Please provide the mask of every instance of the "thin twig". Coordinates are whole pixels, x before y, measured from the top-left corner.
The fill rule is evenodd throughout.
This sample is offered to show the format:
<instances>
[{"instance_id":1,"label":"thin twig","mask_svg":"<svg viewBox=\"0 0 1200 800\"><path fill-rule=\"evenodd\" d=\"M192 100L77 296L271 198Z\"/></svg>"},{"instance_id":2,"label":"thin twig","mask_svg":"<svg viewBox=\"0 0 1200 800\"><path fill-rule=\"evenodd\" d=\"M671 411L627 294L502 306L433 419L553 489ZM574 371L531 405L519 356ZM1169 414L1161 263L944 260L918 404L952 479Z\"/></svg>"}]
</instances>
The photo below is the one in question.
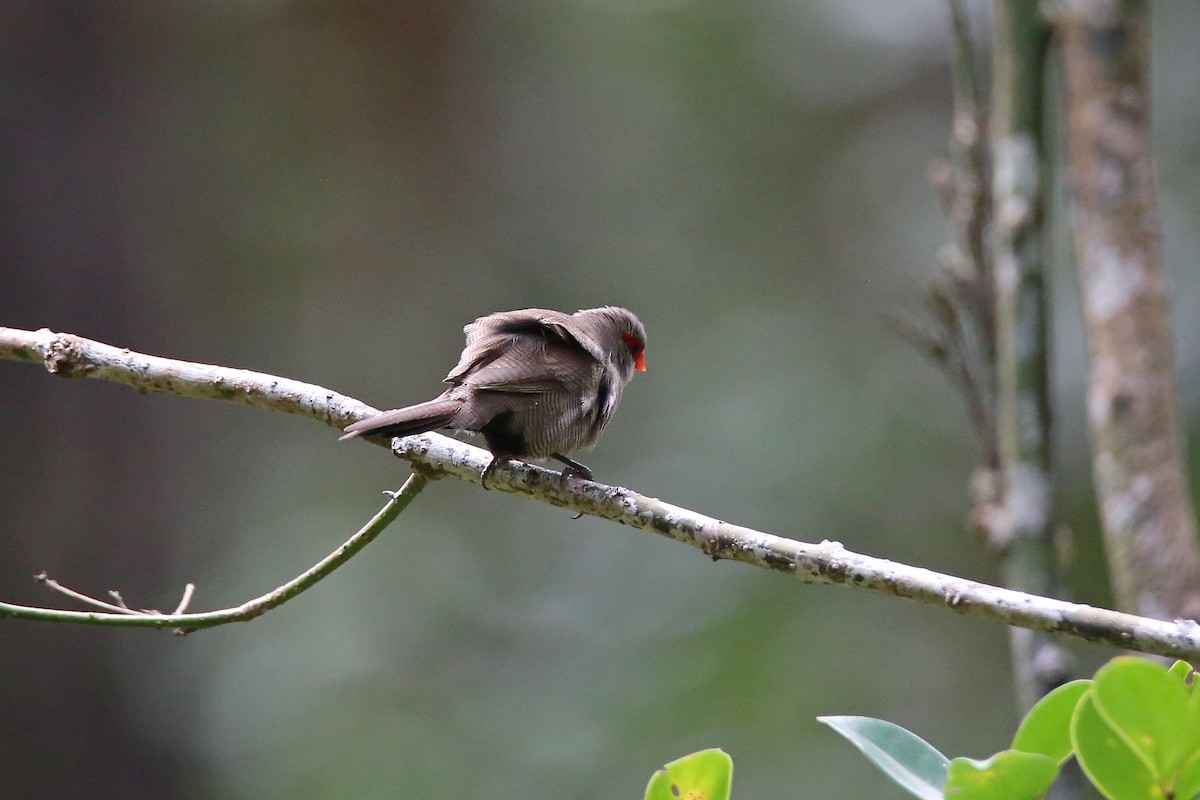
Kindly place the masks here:
<instances>
[{"instance_id":1,"label":"thin twig","mask_svg":"<svg viewBox=\"0 0 1200 800\"><path fill-rule=\"evenodd\" d=\"M935 275L927 287L928 321L914 323L902 319L894 328L938 364L963 393L972 426L980 445L985 470L999 470L1000 456L996 438L995 365L995 313L989 233L991 217L989 123L979 71L979 62L963 0L949 0L948 5L955 34L955 56L953 62L953 118L948 157L936 159L930 166L929 179L937 193L947 225L948 240L938 253ZM982 516L985 503L978 500L973 519Z\"/></svg>"},{"instance_id":2,"label":"thin twig","mask_svg":"<svg viewBox=\"0 0 1200 800\"><path fill-rule=\"evenodd\" d=\"M55 580L48 577L47 573L42 572L34 576L35 580L56 592L85 604L90 605L115 613L135 615L143 613L128 607L116 592L110 592L118 599L118 604L112 604L89 596L67 587Z\"/></svg>"},{"instance_id":3,"label":"thin twig","mask_svg":"<svg viewBox=\"0 0 1200 800\"><path fill-rule=\"evenodd\" d=\"M176 615L183 614L189 606L195 590L195 584L189 583L185 585L184 593L179 603L172 613Z\"/></svg>"},{"instance_id":4,"label":"thin twig","mask_svg":"<svg viewBox=\"0 0 1200 800\"><path fill-rule=\"evenodd\" d=\"M133 615L163 615L163 611L156 609L134 609L128 606L120 592L116 590L109 590L107 594L115 600L115 605L69 588L57 581L48 577L45 571L35 576L36 580L49 588L75 600L112 612ZM195 584L187 583L180 602L172 613L177 615L184 613L192 598L195 590Z\"/></svg>"},{"instance_id":5,"label":"thin twig","mask_svg":"<svg viewBox=\"0 0 1200 800\"><path fill-rule=\"evenodd\" d=\"M248 621L284 603L311 587L345 563L379 535L408 505L430 480L418 472L414 472L399 490L389 494L389 500L369 522L336 550L296 578L268 593L235 607L215 611L166 614L136 611L92 598L58 584L43 573L34 577L54 589L85 604L103 608L111 613L60 610L0 603L0 616L48 622L79 623L127 627L173 628L180 634L233 622ZM187 607L195 587L188 583L179 608Z\"/></svg>"}]
</instances>

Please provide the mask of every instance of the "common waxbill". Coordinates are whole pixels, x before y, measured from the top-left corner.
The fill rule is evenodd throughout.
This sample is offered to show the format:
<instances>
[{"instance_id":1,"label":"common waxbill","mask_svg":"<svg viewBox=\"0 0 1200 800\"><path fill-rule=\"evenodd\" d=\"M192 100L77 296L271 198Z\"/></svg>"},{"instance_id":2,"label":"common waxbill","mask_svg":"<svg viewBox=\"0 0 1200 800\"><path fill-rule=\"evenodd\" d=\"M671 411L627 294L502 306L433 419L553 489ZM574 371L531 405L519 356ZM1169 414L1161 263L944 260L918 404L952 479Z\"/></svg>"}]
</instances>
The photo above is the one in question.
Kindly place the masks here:
<instances>
[{"instance_id":1,"label":"common waxbill","mask_svg":"<svg viewBox=\"0 0 1200 800\"><path fill-rule=\"evenodd\" d=\"M634 371L645 371L645 329L637 317L626 309L611 306L566 313L537 308L494 313L465 326L466 344L458 363L444 379L451 387L433 401L387 411L347 426L342 439L368 435L393 437L412 435L439 429L453 429L481 433L494 457L482 474L484 487L493 469L512 458L553 458L565 464L563 474L591 479L591 470L566 455L590 449L613 414Z\"/></svg>"}]
</instances>

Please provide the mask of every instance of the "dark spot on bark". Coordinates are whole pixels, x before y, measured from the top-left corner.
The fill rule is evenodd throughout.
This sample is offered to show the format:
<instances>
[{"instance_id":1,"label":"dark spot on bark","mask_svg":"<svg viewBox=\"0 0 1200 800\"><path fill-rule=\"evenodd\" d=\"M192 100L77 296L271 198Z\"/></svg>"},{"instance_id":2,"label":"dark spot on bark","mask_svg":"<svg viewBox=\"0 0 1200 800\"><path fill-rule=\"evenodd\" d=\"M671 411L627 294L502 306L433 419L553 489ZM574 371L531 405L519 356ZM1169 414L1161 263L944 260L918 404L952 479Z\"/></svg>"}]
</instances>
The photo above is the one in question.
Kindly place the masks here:
<instances>
[{"instance_id":1,"label":"dark spot on bark","mask_svg":"<svg viewBox=\"0 0 1200 800\"><path fill-rule=\"evenodd\" d=\"M1134 398L1127 394L1123 393L1119 393L1114 395L1111 401L1111 410L1114 418L1120 418L1126 416L1133 410L1134 402Z\"/></svg>"},{"instance_id":2,"label":"dark spot on bark","mask_svg":"<svg viewBox=\"0 0 1200 800\"><path fill-rule=\"evenodd\" d=\"M741 548L740 541L734 536L723 534L718 534L708 540L708 544L704 551L715 561L725 558L733 558Z\"/></svg>"},{"instance_id":3,"label":"dark spot on bark","mask_svg":"<svg viewBox=\"0 0 1200 800\"><path fill-rule=\"evenodd\" d=\"M1089 38L1089 45L1094 54L1105 61L1109 62L1119 60L1122 53L1128 49L1128 36L1126 30L1117 26L1106 29L1092 32Z\"/></svg>"},{"instance_id":4,"label":"dark spot on bark","mask_svg":"<svg viewBox=\"0 0 1200 800\"><path fill-rule=\"evenodd\" d=\"M845 583L847 575L845 566L839 562L832 560L828 562L819 564L818 569L819 574L833 582L838 583Z\"/></svg>"},{"instance_id":5,"label":"dark spot on bark","mask_svg":"<svg viewBox=\"0 0 1200 800\"><path fill-rule=\"evenodd\" d=\"M1085 640L1093 642L1113 642L1112 627L1100 621L1092 621L1088 619L1071 616L1063 621L1058 627L1061 631L1073 632ZM1121 632L1124 638L1129 638L1128 632Z\"/></svg>"},{"instance_id":6,"label":"dark spot on bark","mask_svg":"<svg viewBox=\"0 0 1200 800\"><path fill-rule=\"evenodd\" d=\"M768 552L763 557L764 562L774 570L786 572L793 572L795 569L795 562L789 557L783 554Z\"/></svg>"}]
</instances>

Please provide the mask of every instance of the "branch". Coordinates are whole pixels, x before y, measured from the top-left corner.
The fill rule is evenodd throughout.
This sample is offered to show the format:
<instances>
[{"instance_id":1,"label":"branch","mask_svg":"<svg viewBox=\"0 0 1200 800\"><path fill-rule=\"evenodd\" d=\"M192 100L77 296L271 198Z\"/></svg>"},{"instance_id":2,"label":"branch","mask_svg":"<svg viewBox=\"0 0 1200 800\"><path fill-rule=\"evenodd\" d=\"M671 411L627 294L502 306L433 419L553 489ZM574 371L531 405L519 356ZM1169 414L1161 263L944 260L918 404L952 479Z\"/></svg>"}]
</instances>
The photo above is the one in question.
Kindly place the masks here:
<instances>
[{"instance_id":1,"label":"branch","mask_svg":"<svg viewBox=\"0 0 1200 800\"><path fill-rule=\"evenodd\" d=\"M514 462L498 468L490 477L488 486L642 529L696 547L713 559L742 561L796 577L805 582L843 585L942 607L964 615L1175 658L1200 659L1200 626L1190 621L1166 622L1018 592L854 553L835 542L804 543L734 525L618 487L572 478L531 465ZM257 373L145 356L69 335L0 328L0 357L48 360L59 374L98 377L188 396L215 397L306 414L332 425L358 418L370 407L322 388ZM491 456L485 451L435 433L392 440L393 452L417 466L420 477L410 478L408 500L429 478L446 475L477 483ZM210 615L187 615L182 622L169 616L135 617L113 614L124 623L152 627L185 624L195 628ZM309 387L294 398L292 408L273 391L281 387ZM242 382L238 392L212 393L213 381L225 386L235 380ZM68 622L53 612L35 608L40 618ZM76 612L69 621L82 621L106 615ZM89 360L76 364L62 354L86 354ZM371 523L400 509L389 504ZM20 607L0 606L1 611Z\"/></svg>"},{"instance_id":2,"label":"branch","mask_svg":"<svg viewBox=\"0 0 1200 800\"><path fill-rule=\"evenodd\" d=\"M1172 623L1023 593L851 552L837 542L827 541L812 545L725 522L618 487L575 479L563 479L559 473L515 461L489 477L488 486L658 534L699 549L714 560L735 560L790 575L804 582L842 585L943 607L964 615L1180 659L1200 659L1200 625L1186 619ZM440 436L425 435L392 440L396 455L424 469L476 483L491 457L487 451Z\"/></svg>"},{"instance_id":3,"label":"branch","mask_svg":"<svg viewBox=\"0 0 1200 800\"><path fill-rule=\"evenodd\" d=\"M50 589L82 603L96 607L102 610L120 614L137 615L160 614L164 612L153 609L133 609L128 606L119 592L110 589L109 594L116 602L112 603L95 598L76 591L52 579L44 571L34 576L36 580ZM195 584L187 583L180 601L173 614L182 614L188 606L194 594Z\"/></svg>"},{"instance_id":4,"label":"branch","mask_svg":"<svg viewBox=\"0 0 1200 800\"><path fill-rule=\"evenodd\" d=\"M427 485L428 479L415 471L398 491L389 493L390 499L368 523L335 551L299 576L268 593L235 607L215 611L182 613L192 595L190 584L174 614L129 609L116 594L119 605L110 604L69 589L41 574L36 578L52 588L84 603L110 610L103 612L70 611L0 603L0 618L7 617L42 621L129 627L175 628L178 634L234 622L248 621L284 603L310 588L345 563L374 539L405 510L414 497Z\"/></svg>"},{"instance_id":5,"label":"branch","mask_svg":"<svg viewBox=\"0 0 1200 800\"><path fill-rule=\"evenodd\" d=\"M995 13L992 142L994 164L992 182L994 219L993 228L997 339L997 416L1002 468L1002 490L989 518L988 534L992 542L1003 547L1003 571L1005 586L1040 595L1062 597L1064 590L1054 526L1049 348L1049 308L1045 272L1045 129L1043 113L1046 84L1045 67L1050 28L1037 3L1026 0L996 0ZM1022 712L1050 691L1071 678L1071 658L1059 642L1026 630L1012 631L1013 667Z\"/></svg>"},{"instance_id":6,"label":"branch","mask_svg":"<svg viewBox=\"0 0 1200 800\"><path fill-rule=\"evenodd\" d=\"M378 413L377 409L319 386L263 373L146 355L70 334L56 333L44 328L37 331L0 327L0 358L42 363L50 373L67 378L97 378L119 383L147 393L165 393L190 397L229 401L255 407L310 417L339 429L355 421Z\"/></svg>"}]
</instances>

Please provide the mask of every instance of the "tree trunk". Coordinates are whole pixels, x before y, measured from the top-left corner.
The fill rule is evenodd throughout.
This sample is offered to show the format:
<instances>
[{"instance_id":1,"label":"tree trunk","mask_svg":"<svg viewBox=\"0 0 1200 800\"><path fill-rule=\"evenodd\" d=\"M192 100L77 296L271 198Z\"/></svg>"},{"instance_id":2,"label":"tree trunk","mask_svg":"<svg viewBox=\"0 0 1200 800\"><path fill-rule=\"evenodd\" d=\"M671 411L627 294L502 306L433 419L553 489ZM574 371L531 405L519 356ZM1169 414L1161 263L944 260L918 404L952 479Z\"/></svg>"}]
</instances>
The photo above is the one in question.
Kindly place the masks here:
<instances>
[{"instance_id":1,"label":"tree trunk","mask_svg":"<svg viewBox=\"0 0 1200 800\"><path fill-rule=\"evenodd\" d=\"M1200 616L1200 556L1176 409L1173 353L1152 170L1149 107L1149 4L1143 0L1065 0L1059 21L1069 105L1068 145L1071 157L1075 247L1082 290L1091 364L1087 407L1093 445L1095 483L1114 589L1121 608L1164 619Z\"/></svg>"}]
</instances>

